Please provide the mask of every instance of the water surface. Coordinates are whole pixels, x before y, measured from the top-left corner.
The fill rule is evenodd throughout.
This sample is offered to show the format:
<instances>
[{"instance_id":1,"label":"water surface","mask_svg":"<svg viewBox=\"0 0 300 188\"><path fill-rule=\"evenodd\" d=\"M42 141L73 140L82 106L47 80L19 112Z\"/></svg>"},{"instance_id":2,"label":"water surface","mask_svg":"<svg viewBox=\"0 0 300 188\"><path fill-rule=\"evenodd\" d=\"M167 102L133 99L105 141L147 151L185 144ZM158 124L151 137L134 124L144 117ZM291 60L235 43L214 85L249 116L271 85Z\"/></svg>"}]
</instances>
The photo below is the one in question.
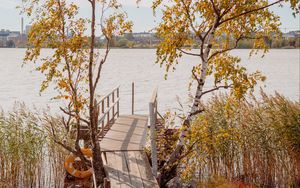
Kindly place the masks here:
<instances>
[{"instance_id":1,"label":"water surface","mask_svg":"<svg viewBox=\"0 0 300 188\"><path fill-rule=\"evenodd\" d=\"M120 94L121 98L121 104L120 109L122 114L131 113L131 82L135 82L136 88L135 108L137 113L148 113L148 103L154 87L158 86L159 91L158 95L159 105L159 111L163 112L168 109L173 109L178 108L177 97L184 104L188 104L188 84L190 81L191 67L200 60L195 57L183 57L175 72L170 72L167 80L164 79L165 70L155 63L155 50L149 49L113 49L103 69L101 80L97 93L102 95L117 85L121 86ZM50 100L57 93L50 89L40 95L39 89L43 76L39 73L34 71L34 64L26 65L22 68L22 59L26 49L0 49L0 105L6 111L12 109L13 105L15 101L21 101L31 107L44 108L49 105L54 112L58 112L58 106L63 104L60 101ZM271 50L263 59L260 55L252 56L249 60L249 50L236 50L231 53L240 56L244 65L251 71L260 70L268 77L264 83L260 83L257 88L262 87L269 93L272 94L276 91L283 94L290 99L299 101L299 72L300 50L275 50ZM51 54L51 50L44 49L43 55ZM209 78L206 87L212 86L212 82Z\"/></svg>"}]
</instances>

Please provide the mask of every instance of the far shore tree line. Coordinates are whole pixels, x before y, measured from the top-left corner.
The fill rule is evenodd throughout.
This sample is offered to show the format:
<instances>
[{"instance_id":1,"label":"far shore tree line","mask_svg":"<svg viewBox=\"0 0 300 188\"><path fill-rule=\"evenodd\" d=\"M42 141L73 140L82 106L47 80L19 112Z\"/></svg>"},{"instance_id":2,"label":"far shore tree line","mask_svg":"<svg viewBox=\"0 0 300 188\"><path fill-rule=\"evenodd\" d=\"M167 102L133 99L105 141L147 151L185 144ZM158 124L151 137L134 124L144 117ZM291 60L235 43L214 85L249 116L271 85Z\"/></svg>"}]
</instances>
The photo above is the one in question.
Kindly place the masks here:
<instances>
[{"instance_id":1,"label":"far shore tree line","mask_svg":"<svg viewBox=\"0 0 300 188\"><path fill-rule=\"evenodd\" d=\"M149 35L149 37L134 37L132 33L127 33L121 36L113 36L111 40L110 39L110 44L111 48L143 48L147 49L148 48L156 48L162 40L158 38L155 34ZM271 38L266 39L268 44L269 48L278 49L289 49L300 48L300 36L296 36L287 38L282 36ZM4 46L8 48L27 48L27 41L15 40L8 40L0 46ZM254 39L245 39L238 42L237 49L252 49L254 43ZM99 37L95 37L95 48L105 48L106 40ZM196 43L190 46L195 49L201 48ZM85 38L86 43L89 43L90 40L89 36ZM45 45L45 49L50 47Z\"/></svg>"},{"instance_id":2,"label":"far shore tree line","mask_svg":"<svg viewBox=\"0 0 300 188\"><path fill-rule=\"evenodd\" d=\"M118 37L114 37L112 41L111 42L111 47L120 48L156 48L159 43L161 40L160 39L155 37L149 38L143 38L139 40L135 40L131 38L128 38L125 34L125 36ZM300 37L292 37L290 38L279 37L275 38L267 39L267 43L269 46L269 48L282 49L289 49L300 48ZM237 49L252 49L254 43L254 39L245 39L238 42ZM105 42L105 41L99 39L96 44L97 49L98 48L104 48ZM197 49L201 47L196 44L195 44L191 46L192 48Z\"/></svg>"}]
</instances>

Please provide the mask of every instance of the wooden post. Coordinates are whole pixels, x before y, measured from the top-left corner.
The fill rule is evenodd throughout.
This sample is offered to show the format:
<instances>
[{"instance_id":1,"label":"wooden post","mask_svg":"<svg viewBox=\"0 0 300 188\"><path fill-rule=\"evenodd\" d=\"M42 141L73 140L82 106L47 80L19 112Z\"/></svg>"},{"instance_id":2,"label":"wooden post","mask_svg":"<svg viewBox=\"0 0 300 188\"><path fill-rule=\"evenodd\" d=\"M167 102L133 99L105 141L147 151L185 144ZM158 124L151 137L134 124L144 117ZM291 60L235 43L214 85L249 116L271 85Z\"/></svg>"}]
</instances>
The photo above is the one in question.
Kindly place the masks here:
<instances>
[{"instance_id":1,"label":"wooden post","mask_svg":"<svg viewBox=\"0 0 300 188\"><path fill-rule=\"evenodd\" d=\"M155 89L151 100L149 104L150 125L150 130L151 148L151 152L152 168L152 172L155 177L157 177L157 172L158 168L157 161L157 156L156 139L156 127L157 109L157 89Z\"/></svg>"},{"instance_id":2,"label":"wooden post","mask_svg":"<svg viewBox=\"0 0 300 188\"><path fill-rule=\"evenodd\" d=\"M115 104L114 106L115 98L115 91L113 91L112 96L112 102L113 106L112 109L112 119L114 119L115 113Z\"/></svg>"},{"instance_id":3,"label":"wooden post","mask_svg":"<svg viewBox=\"0 0 300 188\"><path fill-rule=\"evenodd\" d=\"M134 113L134 82L132 82L132 116Z\"/></svg>"},{"instance_id":4,"label":"wooden post","mask_svg":"<svg viewBox=\"0 0 300 188\"><path fill-rule=\"evenodd\" d=\"M103 187L106 188L110 188L111 187L110 182L111 181L107 178L104 178L104 180Z\"/></svg>"},{"instance_id":5,"label":"wooden post","mask_svg":"<svg viewBox=\"0 0 300 188\"><path fill-rule=\"evenodd\" d=\"M108 110L107 115L107 124L109 127L110 119L110 114ZM107 97L107 109L109 109L110 99L109 94Z\"/></svg>"},{"instance_id":6,"label":"wooden post","mask_svg":"<svg viewBox=\"0 0 300 188\"><path fill-rule=\"evenodd\" d=\"M104 137L104 119L102 120L102 130L101 130L102 138ZM102 114L104 114L104 100L102 100L101 105L102 105ZM104 117L104 118L106 118Z\"/></svg>"},{"instance_id":7,"label":"wooden post","mask_svg":"<svg viewBox=\"0 0 300 188\"><path fill-rule=\"evenodd\" d=\"M119 117L119 100L118 100L117 104L117 117ZM119 86L117 89L117 100L118 98L119 99Z\"/></svg>"}]
</instances>

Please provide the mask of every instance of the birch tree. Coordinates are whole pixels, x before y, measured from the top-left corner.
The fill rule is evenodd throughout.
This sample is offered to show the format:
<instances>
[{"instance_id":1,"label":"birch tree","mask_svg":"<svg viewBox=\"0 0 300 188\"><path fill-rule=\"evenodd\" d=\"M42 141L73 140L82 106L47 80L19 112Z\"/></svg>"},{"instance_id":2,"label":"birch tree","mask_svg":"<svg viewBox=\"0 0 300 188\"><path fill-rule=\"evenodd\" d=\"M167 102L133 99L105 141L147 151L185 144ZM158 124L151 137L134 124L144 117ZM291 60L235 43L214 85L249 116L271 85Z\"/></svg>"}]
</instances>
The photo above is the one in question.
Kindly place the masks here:
<instances>
[{"instance_id":1,"label":"birch tree","mask_svg":"<svg viewBox=\"0 0 300 188\"><path fill-rule=\"evenodd\" d=\"M55 129L56 124L51 126L53 137L55 142L82 159L88 167L92 165L85 158L82 153L79 144L81 129L84 126L88 127L91 144L91 148L93 152L92 164L98 184L102 183L105 176L101 154L101 149L98 140L98 128L99 106L96 100L96 91L101 75L101 71L107 60L110 50L110 42L113 36L117 36L131 31L132 23L126 21L127 15L122 11L121 6L116 0L87 0L86 2L90 5L91 15L90 19L82 18L78 15L79 8L76 3L64 0L23 0L22 11L32 18L32 26L28 36L28 47L24 59L25 63L33 62L37 65L36 70L41 72L46 77L41 85L41 93L51 85L53 85L58 94L53 98L66 101L68 105L60 108L63 114L62 119L63 124L69 131L76 129L76 138L74 146L62 141L56 134ZM94 50L96 34L102 37L106 42L105 48L102 54ZM41 56L42 47L52 48L51 55ZM87 26L90 27L90 35L88 35ZM96 27L98 19L100 27Z\"/></svg>"},{"instance_id":2,"label":"birch tree","mask_svg":"<svg viewBox=\"0 0 300 188\"><path fill-rule=\"evenodd\" d=\"M157 47L157 63L165 66L167 74L170 70L175 69L176 64L180 63L180 57L183 55L194 56L198 58L198 64L194 66L191 71L192 78L196 83L196 91L193 97L193 102L188 113L185 118L179 140L174 151L166 161L164 165L160 170L162 174L162 185L172 177L167 177L166 169L171 169L183 153L184 149L184 139L190 130L190 126L195 116L205 110L201 104L201 100L203 96L217 90L224 89L230 89L230 93L238 98L242 98L249 90L253 90L258 81L262 81L266 78L258 71L252 73L248 73L245 67L239 64L241 59L228 53L237 47L238 43L243 40L250 39L254 40L253 49L250 53L255 53L261 48L265 54L268 50L267 39L276 37L280 32L279 28L280 24L279 17L268 8L275 5L289 5L295 14L299 13L299 0L279 0L275 1L261 0L242 0L238 1L226 0L222 1L214 0L197 1L195 0L173 0L169 1L159 0L155 0L153 4L153 10L162 9L162 21L156 28L157 36L163 40ZM214 86L206 90L206 81L209 76L213 77L214 82ZM198 46L197 50L191 50L191 46Z\"/></svg>"}]
</instances>

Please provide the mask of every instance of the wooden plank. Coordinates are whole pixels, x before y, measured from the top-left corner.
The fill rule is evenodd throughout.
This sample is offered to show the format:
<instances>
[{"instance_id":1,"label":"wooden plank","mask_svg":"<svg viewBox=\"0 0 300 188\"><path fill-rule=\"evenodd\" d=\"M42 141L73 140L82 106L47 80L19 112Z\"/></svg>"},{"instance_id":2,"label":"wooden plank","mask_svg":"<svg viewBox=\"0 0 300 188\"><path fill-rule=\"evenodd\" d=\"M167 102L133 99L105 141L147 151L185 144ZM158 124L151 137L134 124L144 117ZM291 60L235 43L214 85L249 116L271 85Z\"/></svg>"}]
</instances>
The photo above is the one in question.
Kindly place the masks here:
<instances>
[{"instance_id":1,"label":"wooden plank","mask_svg":"<svg viewBox=\"0 0 300 188\"><path fill-rule=\"evenodd\" d=\"M158 184L151 171L150 165L146 156L144 152L138 151L130 151L128 152L106 152L102 156L104 163L105 170L107 171L110 182L112 188L130 187L135 188L135 187L154 188L159 188Z\"/></svg>"},{"instance_id":2,"label":"wooden plank","mask_svg":"<svg viewBox=\"0 0 300 188\"><path fill-rule=\"evenodd\" d=\"M108 173L108 177L110 181L111 188L118 188L122 187L120 185L119 176L119 172L116 166L116 158L114 152L104 152L106 153L106 157L102 157L103 161L105 161L105 163L104 167Z\"/></svg>"},{"instance_id":3,"label":"wooden plank","mask_svg":"<svg viewBox=\"0 0 300 188\"><path fill-rule=\"evenodd\" d=\"M102 151L136 151L143 150L144 146L145 146L146 140L148 117L143 115L130 115L128 116L120 116L111 127L111 128L104 137L101 141L100 144Z\"/></svg>"},{"instance_id":4,"label":"wooden plank","mask_svg":"<svg viewBox=\"0 0 300 188\"><path fill-rule=\"evenodd\" d=\"M147 158L144 152L140 151L136 151L134 152L136 159L137 163L141 177L141 178L143 182L144 188L159 188L157 181L153 175L151 171L151 168Z\"/></svg>"},{"instance_id":5,"label":"wooden plank","mask_svg":"<svg viewBox=\"0 0 300 188\"><path fill-rule=\"evenodd\" d=\"M125 188L132 187L131 184L130 176L129 175L127 162L125 156L123 152L114 152L115 154L116 159L115 164L114 164L117 169L119 173L119 180L120 186L121 188Z\"/></svg>"},{"instance_id":6,"label":"wooden plank","mask_svg":"<svg viewBox=\"0 0 300 188\"><path fill-rule=\"evenodd\" d=\"M126 158L128 166L129 175L131 180L131 184L133 187L142 188L143 186L143 184L139 170L135 155L133 151L127 151L129 152L124 152L124 154Z\"/></svg>"}]
</instances>

